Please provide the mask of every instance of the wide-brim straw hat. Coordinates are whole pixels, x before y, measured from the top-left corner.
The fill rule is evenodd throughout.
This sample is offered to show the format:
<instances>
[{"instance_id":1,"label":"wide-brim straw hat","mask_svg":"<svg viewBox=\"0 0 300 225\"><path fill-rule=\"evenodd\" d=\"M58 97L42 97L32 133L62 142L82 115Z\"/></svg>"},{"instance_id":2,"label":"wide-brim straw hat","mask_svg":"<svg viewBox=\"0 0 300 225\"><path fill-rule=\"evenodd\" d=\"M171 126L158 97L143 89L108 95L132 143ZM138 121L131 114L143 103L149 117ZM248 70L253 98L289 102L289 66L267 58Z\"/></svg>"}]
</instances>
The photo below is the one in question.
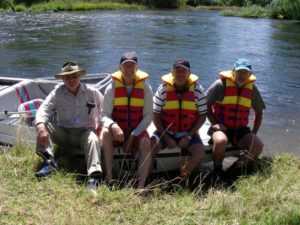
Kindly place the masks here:
<instances>
[{"instance_id":1,"label":"wide-brim straw hat","mask_svg":"<svg viewBox=\"0 0 300 225\"><path fill-rule=\"evenodd\" d=\"M55 75L56 79L57 78L63 79L66 75L67 76L74 74L81 76L79 77L86 75L86 71L83 69L79 68L78 64L74 62L66 62L62 67L61 72Z\"/></svg>"}]
</instances>

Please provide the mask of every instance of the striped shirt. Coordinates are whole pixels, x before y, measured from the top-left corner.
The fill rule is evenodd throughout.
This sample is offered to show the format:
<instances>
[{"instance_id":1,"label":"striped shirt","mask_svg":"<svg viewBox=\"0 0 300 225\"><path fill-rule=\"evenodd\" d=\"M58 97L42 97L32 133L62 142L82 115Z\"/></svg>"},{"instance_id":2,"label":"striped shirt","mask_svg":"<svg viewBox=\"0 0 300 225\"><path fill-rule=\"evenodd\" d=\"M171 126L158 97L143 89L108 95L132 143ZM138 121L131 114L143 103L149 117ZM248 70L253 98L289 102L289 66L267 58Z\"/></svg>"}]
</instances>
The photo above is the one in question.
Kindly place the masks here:
<instances>
[{"instance_id":1,"label":"striped shirt","mask_svg":"<svg viewBox=\"0 0 300 225\"><path fill-rule=\"evenodd\" d=\"M161 113L166 101L166 92L167 88L166 84L161 84L158 88L153 98L153 112L156 113L160 114ZM207 112L207 105L206 94L205 96L204 90L200 84L196 83L195 86L195 102L198 112L199 115L208 113ZM173 132L168 130L166 131L171 135L176 138L180 138L188 134L186 131L177 132Z\"/></svg>"},{"instance_id":2,"label":"striped shirt","mask_svg":"<svg viewBox=\"0 0 300 225\"><path fill-rule=\"evenodd\" d=\"M154 112L159 114L161 113L166 101L166 92L167 86L164 84L163 84L159 86L153 98L154 106L153 105L153 110ZM204 90L200 84L196 83L195 88L195 103L198 110L198 114L203 114L207 113L207 102Z\"/></svg>"}]
</instances>

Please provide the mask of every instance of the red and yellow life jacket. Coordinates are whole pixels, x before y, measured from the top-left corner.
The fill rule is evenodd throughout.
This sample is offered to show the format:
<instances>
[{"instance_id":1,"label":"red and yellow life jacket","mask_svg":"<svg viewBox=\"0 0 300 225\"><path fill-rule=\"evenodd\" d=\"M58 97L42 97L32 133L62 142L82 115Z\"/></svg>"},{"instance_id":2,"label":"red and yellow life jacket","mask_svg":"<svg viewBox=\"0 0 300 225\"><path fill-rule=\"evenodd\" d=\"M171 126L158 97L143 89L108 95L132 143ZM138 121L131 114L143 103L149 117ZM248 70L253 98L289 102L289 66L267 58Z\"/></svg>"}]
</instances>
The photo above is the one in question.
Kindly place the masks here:
<instances>
[{"instance_id":1,"label":"red and yellow life jacket","mask_svg":"<svg viewBox=\"0 0 300 225\"><path fill-rule=\"evenodd\" d=\"M177 92L174 86L174 79L172 73L165 75L161 78L165 84L167 88L166 95L166 100L162 110L161 117L164 128L168 128L169 131L177 132L188 131L190 130L197 119L198 112L197 107L195 101L195 84L199 78L195 75L191 74L188 81L188 87L186 91L181 94Z\"/></svg>"},{"instance_id":2,"label":"red and yellow life jacket","mask_svg":"<svg viewBox=\"0 0 300 225\"><path fill-rule=\"evenodd\" d=\"M112 74L112 77L115 82L115 87L113 105L114 105L112 115L113 120L118 124L125 134L131 132L139 124L143 117L144 97L144 80L148 78L148 74L139 70L135 73L135 82L132 90L130 95L127 94L126 88L124 84L122 78L122 74L120 70Z\"/></svg>"},{"instance_id":3,"label":"red and yellow life jacket","mask_svg":"<svg viewBox=\"0 0 300 225\"><path fill-rule=\"evenodd\" d=\"M222 101L218 101L214 104L213 109L215 117L217 122L222 124L231 129L247 126L249 119L249 115L252 104L253 92L253 84L257 78L252 74L249 79L249 80L245 85L240 88L237 87L234 81L233 71L224 71L219 74L220 78L225 80L226 85L224 98Z\"/></svg>"}]
</instances>

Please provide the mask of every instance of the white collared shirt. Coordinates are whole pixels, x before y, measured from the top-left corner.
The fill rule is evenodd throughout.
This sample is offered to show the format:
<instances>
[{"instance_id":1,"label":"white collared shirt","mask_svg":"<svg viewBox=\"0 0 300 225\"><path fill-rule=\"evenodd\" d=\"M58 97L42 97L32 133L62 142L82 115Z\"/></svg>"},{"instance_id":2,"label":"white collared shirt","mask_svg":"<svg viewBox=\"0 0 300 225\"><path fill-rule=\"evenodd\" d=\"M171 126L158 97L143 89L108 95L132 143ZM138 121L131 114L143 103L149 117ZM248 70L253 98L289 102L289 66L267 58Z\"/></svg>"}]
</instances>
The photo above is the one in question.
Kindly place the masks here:
<instances>
[{"instance_id":1,"label":"white collared shirt","mask_svg":"<svg viewBox=\"0 0 300 225\"><path fill-rule=\"evenodd\" d=\"M75 95L68 91L67 87L63 84L59 84L47 97L40 107L37 113L35 121L36 125L40 123L47 123L53 114L56 112L57 125L67 128L83 128L96 129L100 121L101 114L100 114L103 102L103 96L98 90L83 83L80 83L79 89L76 95Z\"/></svg>"}]
</instances>

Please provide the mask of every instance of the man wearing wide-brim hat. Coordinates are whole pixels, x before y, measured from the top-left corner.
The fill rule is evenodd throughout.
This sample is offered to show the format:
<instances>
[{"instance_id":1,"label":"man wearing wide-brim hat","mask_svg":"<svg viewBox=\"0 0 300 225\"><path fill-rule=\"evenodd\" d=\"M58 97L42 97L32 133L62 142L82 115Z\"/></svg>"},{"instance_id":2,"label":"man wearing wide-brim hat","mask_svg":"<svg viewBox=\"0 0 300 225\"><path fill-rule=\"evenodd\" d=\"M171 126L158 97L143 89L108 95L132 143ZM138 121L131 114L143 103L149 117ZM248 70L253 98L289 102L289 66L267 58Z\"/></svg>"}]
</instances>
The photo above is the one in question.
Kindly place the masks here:
<instances>
[{"instance_id":1,"label":"man wearing wide-brim hat","mask_svg":"<svg viewBox=\"0 0 300 225\"><path fill-rule=\"evenodd\" d=\"M82 69L74 62L66 62L63 66L60 73L56 74L55 77L63 80L63 83L56 86L54 90L50 93L42 104L37 113L35 123L37 130L37 143L36 150L37 154L43 157L44 161L43 167L35 175L39 177L46 176L58 170L53 155L53 142L59 145L71 147L70 154L84 154L86 159L88 179L87 184L87 188L95 188L102 174L102 169L100 163L100 146L99 139L95 132L100 125L100 116L103 100L102 94L96 89L80 82L80 77L86 75L86 71ZM55 112L57 123L51 122L51 118Z\"/></svg>"}]
</instances>

